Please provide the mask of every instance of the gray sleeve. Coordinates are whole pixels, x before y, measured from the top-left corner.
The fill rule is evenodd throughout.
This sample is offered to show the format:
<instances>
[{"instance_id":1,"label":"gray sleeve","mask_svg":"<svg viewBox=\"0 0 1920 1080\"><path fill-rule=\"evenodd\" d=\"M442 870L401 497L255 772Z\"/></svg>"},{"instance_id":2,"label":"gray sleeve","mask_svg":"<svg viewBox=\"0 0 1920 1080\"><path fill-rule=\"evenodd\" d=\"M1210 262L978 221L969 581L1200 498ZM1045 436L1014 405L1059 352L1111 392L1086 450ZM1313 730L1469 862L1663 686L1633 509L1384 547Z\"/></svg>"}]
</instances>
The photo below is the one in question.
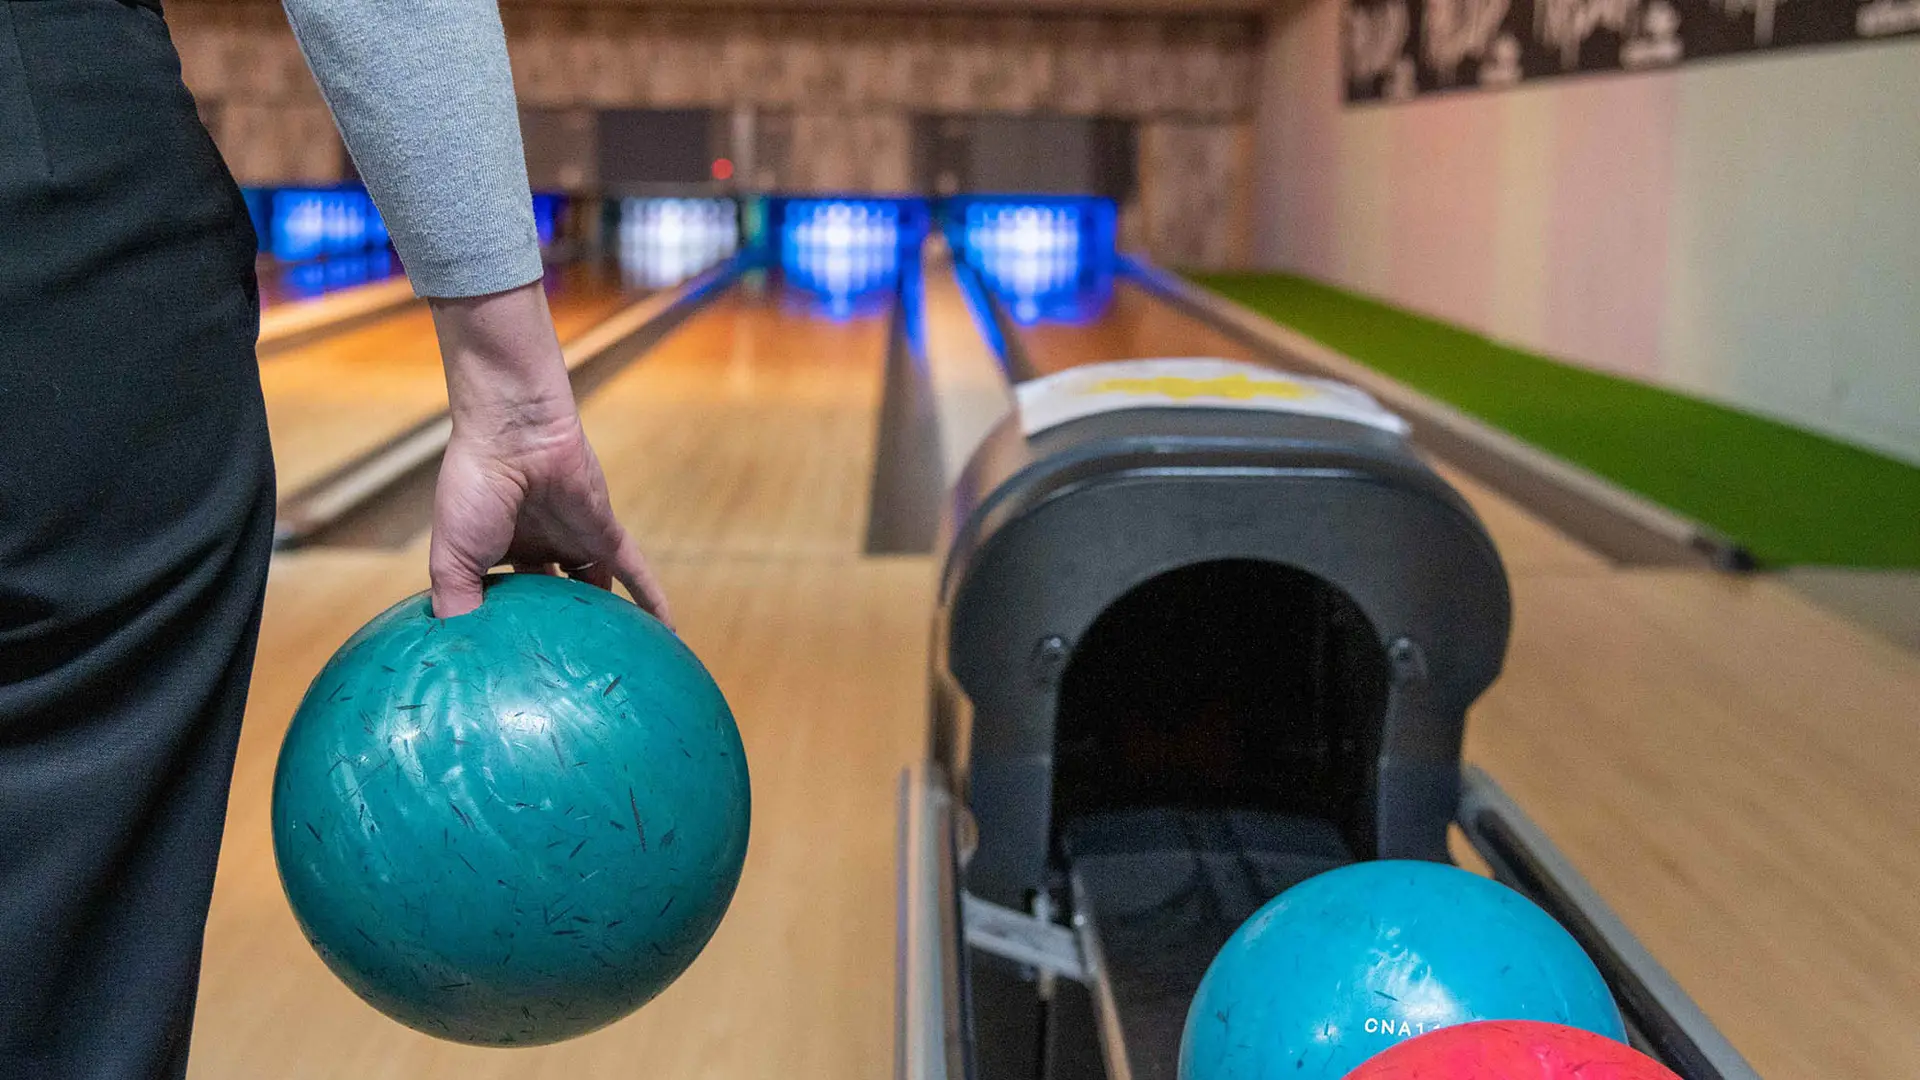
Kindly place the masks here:
<instances>
[{"instance_id":1,"label":"gray sleeve","mask_svg":"<svg viewBox=\"0 0 1920 1080\"><path fill-rule=\"evenodd\" d=\"M315 75L366 186L380 210L417 294L431 297L477 296L521 286L540 277L542 272L504 32L495 0L282 0L294 33Z\"/></svg>"}]
</instances>

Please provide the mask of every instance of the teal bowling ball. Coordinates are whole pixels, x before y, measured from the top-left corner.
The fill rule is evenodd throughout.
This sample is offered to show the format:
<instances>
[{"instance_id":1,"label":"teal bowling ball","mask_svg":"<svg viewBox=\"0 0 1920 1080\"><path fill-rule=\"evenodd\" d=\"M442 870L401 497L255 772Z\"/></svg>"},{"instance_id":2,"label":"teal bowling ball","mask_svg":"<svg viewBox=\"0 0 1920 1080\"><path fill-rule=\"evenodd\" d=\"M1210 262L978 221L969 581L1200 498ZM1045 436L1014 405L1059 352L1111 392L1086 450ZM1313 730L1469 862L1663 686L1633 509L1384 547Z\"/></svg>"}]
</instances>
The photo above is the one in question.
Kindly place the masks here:
<instances>
[{"instance_id":1,"label":"teal bowling ball","mask_svg":"<svg viewBox=\"0 0 1920 1080\"><path fill-rule=\"evenodd\" d=\"M1624 1043L1623 1019L1601 974L1573 937L1546 912L1506 886L1450 865L1384 859L1350 865L1305 880L1263 906L1229 938L1206 971L1188 1012L1178 1060L1178 1080L1256 1080L1275 1077L1338 1080L1381 1051L1435 1029L1480 1020L1532 1020L1577 1027Z\"/></svg>"},{"instance_id":2,"label":"teal bowling ball","mask_svg":"<svg viewBox=\"0 0 1920 1080\"><path fill-rule=\"evenodd\" d=\"M655 997L688 968L716 932L737 886L748 844L751 791L742 743L727 702L699 660L671 631L625 599L580 583L536 574L489 578L483 606L468 615L436 620L425 593L400 602L353 635L315 678L286 733L274 780L271 829L281 879L298 923L327 966L365 1001L416 1030L472 1045L533 1045L579 1036L622 1018Z\"/></svg>"}]
</instances>

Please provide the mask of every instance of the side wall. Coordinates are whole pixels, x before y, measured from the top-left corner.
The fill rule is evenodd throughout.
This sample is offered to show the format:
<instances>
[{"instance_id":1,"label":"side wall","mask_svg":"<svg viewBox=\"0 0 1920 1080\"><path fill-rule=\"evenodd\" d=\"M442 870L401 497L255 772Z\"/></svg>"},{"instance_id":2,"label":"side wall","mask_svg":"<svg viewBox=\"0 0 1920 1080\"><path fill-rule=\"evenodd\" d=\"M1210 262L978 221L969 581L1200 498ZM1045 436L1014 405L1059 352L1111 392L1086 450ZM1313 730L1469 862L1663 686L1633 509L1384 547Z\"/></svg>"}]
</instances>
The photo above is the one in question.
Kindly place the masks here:
<instances>
[{"instance_id":1,"label":"side wall","mask_svg":"<svg viewBox=\"0 0 1920 1080\"><path fill-rule=\"evenodd\" d=\"M1253 262L1310 276L1463 325L1531 350L1725 401L1920 462L1920 105L1920 40L1773 54L1649 74L1561 79L1499 92L1469 92L1391 104L1344 106L1340 98L1340 0L1296 0L1272 18L1265 45L1253 164Z\"/></svg>"}]
</instances>

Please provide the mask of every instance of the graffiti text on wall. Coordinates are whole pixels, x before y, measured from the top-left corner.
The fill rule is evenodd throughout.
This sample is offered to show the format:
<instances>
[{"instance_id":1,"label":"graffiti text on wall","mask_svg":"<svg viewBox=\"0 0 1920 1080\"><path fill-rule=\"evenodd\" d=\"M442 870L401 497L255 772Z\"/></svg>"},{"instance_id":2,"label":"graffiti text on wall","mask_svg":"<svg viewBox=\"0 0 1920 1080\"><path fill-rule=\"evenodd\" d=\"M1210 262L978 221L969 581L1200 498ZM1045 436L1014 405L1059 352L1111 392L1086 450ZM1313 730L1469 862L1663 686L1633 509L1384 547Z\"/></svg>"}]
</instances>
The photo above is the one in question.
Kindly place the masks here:
<instances>
[{"instance_id":1,"label":"graffiti text on wall","mask_svg":"<svg viewBox=\"0 0 1920 1080\"><path fill-rule=\"evenodd\" d=\"M1402 99L1449 90L1498 87L1574 73L1664 68L1689 61L1774 49L1858 41L1920 33L1920 0L1343 0L1343 67L1348 102Z\"/></svg>"}]
</instances>

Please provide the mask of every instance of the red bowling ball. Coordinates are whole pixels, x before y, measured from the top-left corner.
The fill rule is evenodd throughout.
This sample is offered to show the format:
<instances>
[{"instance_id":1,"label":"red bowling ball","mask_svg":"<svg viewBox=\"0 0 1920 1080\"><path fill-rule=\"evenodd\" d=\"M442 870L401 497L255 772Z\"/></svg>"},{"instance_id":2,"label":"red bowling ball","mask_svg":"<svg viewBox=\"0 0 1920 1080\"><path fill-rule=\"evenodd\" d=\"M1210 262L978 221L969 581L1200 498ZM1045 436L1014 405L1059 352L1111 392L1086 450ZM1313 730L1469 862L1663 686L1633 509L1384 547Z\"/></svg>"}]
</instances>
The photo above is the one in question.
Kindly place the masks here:
<instances>
[{"instance_id":1,"label":"red bowling ball","mask_svg":"<svg viewBox=\"0 0 1920 1080\"><path fill-rule=\"evenodd\" d=\"M1402 1042L1368 1060L1349 1074L1345 1080L1679 1080L1676 1074L1655 1060L1619 1042L1579 1028L1534 1021L1484 1021L1451 1026Z\"/></svg>"}]
</instances>

